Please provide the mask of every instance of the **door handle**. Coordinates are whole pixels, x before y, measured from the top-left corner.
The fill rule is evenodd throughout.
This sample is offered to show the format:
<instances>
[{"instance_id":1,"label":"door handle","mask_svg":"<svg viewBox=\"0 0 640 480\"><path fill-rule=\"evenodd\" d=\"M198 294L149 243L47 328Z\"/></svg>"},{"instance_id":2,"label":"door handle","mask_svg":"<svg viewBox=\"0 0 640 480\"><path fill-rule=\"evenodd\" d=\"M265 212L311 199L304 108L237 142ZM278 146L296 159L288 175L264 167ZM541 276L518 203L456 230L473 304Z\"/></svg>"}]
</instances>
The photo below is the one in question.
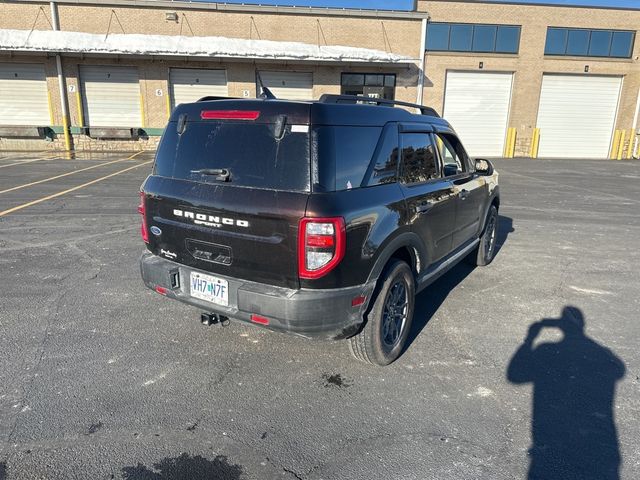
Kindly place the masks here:
<instances>
[{"instance_id":1,"label":"door handle","mask_svg":"<svg viewBox=\"0 0 640 480\"><path fill-rule=\"evenodd\" d=\"M459 192L459 197L461 200L465 200L468 195L469 195L469 191L464 189Z\"/></svg>"}]
</instances>

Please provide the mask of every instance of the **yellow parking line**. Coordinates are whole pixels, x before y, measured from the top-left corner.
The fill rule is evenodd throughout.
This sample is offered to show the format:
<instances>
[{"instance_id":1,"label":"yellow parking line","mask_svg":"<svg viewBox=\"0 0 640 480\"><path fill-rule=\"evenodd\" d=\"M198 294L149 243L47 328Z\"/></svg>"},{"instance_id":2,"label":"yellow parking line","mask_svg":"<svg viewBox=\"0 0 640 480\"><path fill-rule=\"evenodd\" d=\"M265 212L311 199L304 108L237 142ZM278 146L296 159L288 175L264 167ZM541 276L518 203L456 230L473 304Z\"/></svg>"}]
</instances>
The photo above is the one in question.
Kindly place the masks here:
<instances>
[{"instance_id":1,"label":"yellow parking line","mask_svg":"<svg viewBox=\"0 0 640 480\"><path fill-rule=\"evenodd\" d=\"M21 161L5 165L0 165L0 168L4 168L12 166L27 164L41 161L50 160L54 159L60 155L60 153L56 152L53 156L41 158L34 159L25 161Z\"/></svg>"},{"instance_id":2,"label":"yellow parking line","mask_svg":"<svg viewBox=\"0 0 640 480\"><path fill-rule=\"evenodd\" d=\"M9 192L50 181L68 176L90 170L100 167L112 164L130 160L142 153L143 152L139 152L129 157L124 159L120 159L91 166L82 169L76 170L44 179L13 187L8 189L2 190L1 189L0 194Z\"/></svg>"},{"instance_id":3,"label":"yellow parking line","mask_svg":"<svg viewBox=\"0 0 640 480\"><path fill-rule=\"evenodd\" d=\"M45 201L50 200L94 184L115 176L151 163L154 161L150 160L110 174L91 181L71 188L51 195L46 196L18 206L5 210L0 212L0 217L40 203Z\"/></svg>"}]
</instances>

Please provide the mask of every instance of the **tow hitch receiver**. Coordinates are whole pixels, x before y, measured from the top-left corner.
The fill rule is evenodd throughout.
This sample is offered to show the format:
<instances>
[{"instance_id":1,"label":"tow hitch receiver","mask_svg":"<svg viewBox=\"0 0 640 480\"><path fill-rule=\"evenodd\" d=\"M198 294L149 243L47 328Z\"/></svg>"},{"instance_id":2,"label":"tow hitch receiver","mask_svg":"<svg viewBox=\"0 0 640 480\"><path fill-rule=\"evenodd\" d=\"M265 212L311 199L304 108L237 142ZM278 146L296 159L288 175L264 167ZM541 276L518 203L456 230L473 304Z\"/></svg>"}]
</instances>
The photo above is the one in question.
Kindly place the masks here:
<instances>
[{"instance_id":1,"label":"tow hitch receiver","mask_svg":"<svg viewBox=\"0 0 640 480\"><path fill-rule=\"evenodd\" d=\"M203 325L210 326L215 324L219 324L222 326L227 326L230 322L229 318L215 313L210 313L203 312L201 315L201 322Z\"/></svg>"}]
</instances>

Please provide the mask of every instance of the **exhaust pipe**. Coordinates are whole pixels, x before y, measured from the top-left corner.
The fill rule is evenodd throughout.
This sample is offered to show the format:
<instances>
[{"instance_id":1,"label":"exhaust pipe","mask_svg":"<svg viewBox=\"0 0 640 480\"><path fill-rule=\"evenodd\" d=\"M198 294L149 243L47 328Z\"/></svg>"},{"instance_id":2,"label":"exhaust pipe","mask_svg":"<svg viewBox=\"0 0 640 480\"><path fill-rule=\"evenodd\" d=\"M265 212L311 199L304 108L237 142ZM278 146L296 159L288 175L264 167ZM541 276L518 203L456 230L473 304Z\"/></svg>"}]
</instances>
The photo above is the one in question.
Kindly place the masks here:
<instances>
[{"instance_id":1,"label":"exhaust pipe","mask_svg":"<svg viewBox=\"0 0 640 480\"><path fill-rule=\"evenodd\" d=\"M210 326L215 324L219 324L224 327L229 325L230 321L228 317L214 313L210 313L203 312L201 315L201 323L206 326Z\"/></svg>"}]
</instances>

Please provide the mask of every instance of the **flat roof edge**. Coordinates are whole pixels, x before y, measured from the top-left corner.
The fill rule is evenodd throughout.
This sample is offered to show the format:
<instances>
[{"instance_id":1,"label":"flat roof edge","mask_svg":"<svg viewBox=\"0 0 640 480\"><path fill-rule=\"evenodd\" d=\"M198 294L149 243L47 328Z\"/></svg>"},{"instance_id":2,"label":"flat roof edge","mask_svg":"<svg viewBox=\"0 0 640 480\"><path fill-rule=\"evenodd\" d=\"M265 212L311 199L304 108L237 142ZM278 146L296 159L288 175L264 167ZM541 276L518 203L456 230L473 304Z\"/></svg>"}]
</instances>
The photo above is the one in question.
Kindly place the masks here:
<instances>
[{"instance_id":1,"label":"flat roof edge","mask_svg":"<svg viewBox=\"0 0 640 480\"><path fill-rule=\"evenodd\" d=\"M502 0L431 0L435 3L463 3L504 6L529 7L567 8L601 10L612 10L638 12L640 11L640 7L621 6L609 5L582 5L559 3L552 3L549 1L541 0L539 3L531 0L526 1ZM427 0L416 0L417 3L429 1Z\"/></svg>"},{"instance_id":2,"label":"flat roof edge","mask_svg":"<svg viewBox=\"0 0 640 480\"><path fill-rule=\"evenodd\" d=\"M252 4L206 3L183 1L157 0L52 0L59 5L112 7L116 6L124 8L144 8L178 10L198 10L241 13L285 14L296 15L329 16L410 20L421 20L429 17L428 11L380 10L354 9L340 8L302 7ZM45 4L50 2L42 0L5 0L1 3L26 3Z\"/></svg>"}]
</instances>

